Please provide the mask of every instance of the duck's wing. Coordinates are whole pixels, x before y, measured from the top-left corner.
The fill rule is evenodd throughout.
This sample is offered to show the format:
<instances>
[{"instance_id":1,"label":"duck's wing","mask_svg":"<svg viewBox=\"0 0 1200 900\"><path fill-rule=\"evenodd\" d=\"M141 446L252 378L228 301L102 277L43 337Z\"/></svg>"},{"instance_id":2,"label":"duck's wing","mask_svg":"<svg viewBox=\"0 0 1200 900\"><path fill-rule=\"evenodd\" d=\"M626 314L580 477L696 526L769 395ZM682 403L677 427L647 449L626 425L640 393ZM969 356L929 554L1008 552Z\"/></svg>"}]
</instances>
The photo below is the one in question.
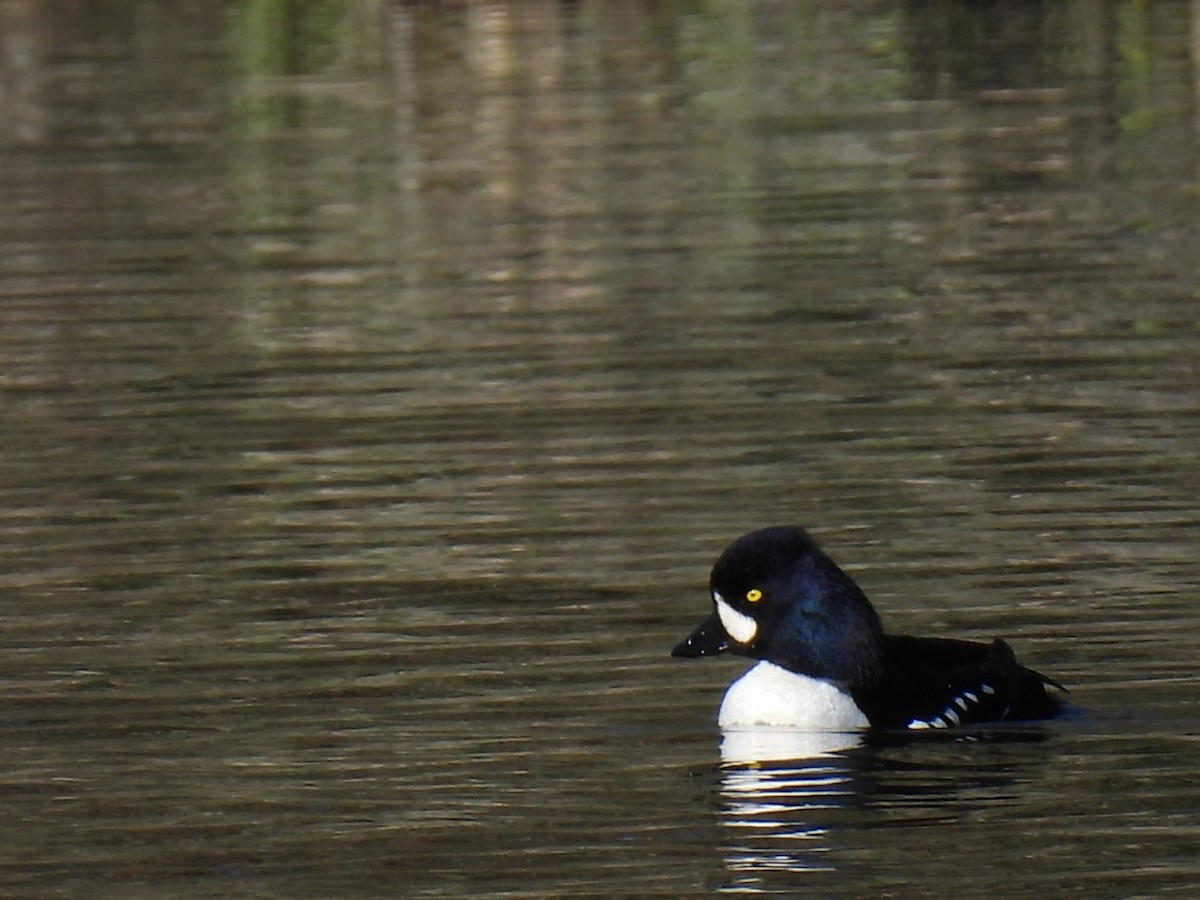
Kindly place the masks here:
<instances>
[{"instance_id":1,"label":"duck's wing","mask_svg":"<svg viewBox=\"0 0 1200 900\"><path fill-rule=\"evenodd\" d=\"M1018 664L1009 645L999 638L988 644L954 640L885 636L882 649L882 674L876 685L853 690L854 698L874 726L912 729L943 728L1008 720L1031 720L1053 718L1062 712L1062 703L1046 691L1047 686L1063 689L1056 681Z\"/></svg>"}]
</instances>

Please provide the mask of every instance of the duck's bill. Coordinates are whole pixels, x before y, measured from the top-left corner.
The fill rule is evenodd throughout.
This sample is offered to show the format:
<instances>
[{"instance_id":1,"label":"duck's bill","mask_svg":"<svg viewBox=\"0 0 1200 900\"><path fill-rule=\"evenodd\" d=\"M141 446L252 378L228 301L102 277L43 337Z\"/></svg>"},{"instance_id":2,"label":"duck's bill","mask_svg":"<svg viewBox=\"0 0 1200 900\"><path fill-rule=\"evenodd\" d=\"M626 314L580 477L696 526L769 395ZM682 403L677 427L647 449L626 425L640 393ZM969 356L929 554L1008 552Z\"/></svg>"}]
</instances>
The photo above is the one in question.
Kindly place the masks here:
<instances>
[{"instance_id":1,"label":"duck's bill","mask_svg":"<svg viewBox=\"0 0 1200 900\"><path fill-rule=\"evenodd\" d=\"M675 657L694 658L717 654L730 649L730 640L715 610L714 613L692 632L689 636L674 647L671 655Z\"/></svg>"}]
</instances>

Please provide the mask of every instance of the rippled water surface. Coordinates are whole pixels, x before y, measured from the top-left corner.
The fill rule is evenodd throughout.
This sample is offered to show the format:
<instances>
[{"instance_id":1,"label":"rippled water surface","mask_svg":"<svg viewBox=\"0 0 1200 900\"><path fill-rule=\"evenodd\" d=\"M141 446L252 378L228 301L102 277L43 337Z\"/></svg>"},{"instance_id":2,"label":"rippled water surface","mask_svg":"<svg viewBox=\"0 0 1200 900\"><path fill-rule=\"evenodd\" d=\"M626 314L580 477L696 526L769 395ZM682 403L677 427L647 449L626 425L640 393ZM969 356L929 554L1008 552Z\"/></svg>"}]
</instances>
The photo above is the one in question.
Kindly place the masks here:
<instances>
[{"instance_id":1,"label":"rippled water surface","mask_svg":"<svg viewBox=\"0 0 1200 900\"><path fill-rule=\"evenodd\" d=\"M1196 25L1189 3L932 4L836 3L34 3L0 0L0 603L1 893L27 897L692 896L723 891L823 896L1189 896L1200 882L1196 558L1200 455ZM1065 682L1082 714L1056 723L905 742L886 735L829 744L734 749L714 725L720 694L744 662L671 660L668 650L708 612L707 569L728 541L753 527L804 523L864 587L892 631L1010 641L1024 661Z\"/></svg>"}]
</instances>

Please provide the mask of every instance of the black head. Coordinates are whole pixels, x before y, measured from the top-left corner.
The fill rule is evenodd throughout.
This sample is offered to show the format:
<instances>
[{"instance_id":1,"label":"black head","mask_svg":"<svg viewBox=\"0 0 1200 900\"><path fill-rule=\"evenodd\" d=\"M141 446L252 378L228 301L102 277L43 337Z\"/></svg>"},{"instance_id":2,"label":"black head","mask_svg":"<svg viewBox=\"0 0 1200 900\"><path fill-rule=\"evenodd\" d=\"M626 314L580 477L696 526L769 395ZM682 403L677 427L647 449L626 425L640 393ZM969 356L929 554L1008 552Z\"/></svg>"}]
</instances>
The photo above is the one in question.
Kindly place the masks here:
<instances>
[{"instance_id":1,"label":"black head","mask_svg":"<svg viewBox=\"0 0 1200 900\"><path fill-rule=\"evenodd\" d=\"M800 527L785 526L762 529L740 537L724 551L714 566L709 580L715 611L695 632L674 648L672 655L690 657L709 655L726 650L774 663L795 672L859 687L871 684L879 677L882 631L878 616L859 587L819 547Z\"/></svg>"}]
</instances>

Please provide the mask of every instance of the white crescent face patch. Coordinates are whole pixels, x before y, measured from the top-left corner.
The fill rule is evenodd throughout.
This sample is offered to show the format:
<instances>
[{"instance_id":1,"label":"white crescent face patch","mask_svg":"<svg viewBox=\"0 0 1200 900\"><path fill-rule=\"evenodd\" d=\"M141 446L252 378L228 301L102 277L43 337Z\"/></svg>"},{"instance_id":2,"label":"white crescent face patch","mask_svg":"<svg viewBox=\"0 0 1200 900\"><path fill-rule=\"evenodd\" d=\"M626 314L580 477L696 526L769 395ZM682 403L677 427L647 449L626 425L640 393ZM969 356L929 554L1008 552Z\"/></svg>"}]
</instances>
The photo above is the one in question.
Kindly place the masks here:
<instances>
[{"instance_id":1,"label":"white crescent face patch","mask_svg":"<svg viewBox=\"0 0 1200 900\"><path fill-rule=\"evenodd\" d=\"M713 596L719 618L725 630L734 641L741 644L747 644L751 642L757 633L757 623L752 617L736 610L728 604L720 594L714 591Z\"/></svg>"}]
</instances>

